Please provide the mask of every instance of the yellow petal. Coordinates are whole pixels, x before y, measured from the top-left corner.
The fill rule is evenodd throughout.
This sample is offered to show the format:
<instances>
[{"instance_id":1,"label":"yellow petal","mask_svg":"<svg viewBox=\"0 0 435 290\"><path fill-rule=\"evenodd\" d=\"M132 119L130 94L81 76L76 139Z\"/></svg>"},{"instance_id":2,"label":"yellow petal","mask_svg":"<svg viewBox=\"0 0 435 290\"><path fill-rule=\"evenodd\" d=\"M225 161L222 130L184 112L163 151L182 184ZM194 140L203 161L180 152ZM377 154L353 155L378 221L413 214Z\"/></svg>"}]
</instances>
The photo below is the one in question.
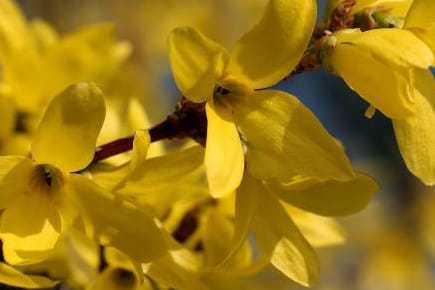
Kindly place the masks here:
<instances>
[{"instance_id":1,"label":"yellow petal","mask_svg":"<svg viewBox=\"0 0 435 290\"><path fill-rule=\"evenodd\" d=\"M92 81L100 84L113 74L123 60L128 56L130 49L127 43L118 43L114 41L114 29L113 24L104 23L100 24L87 25L71 33L64 36L57 44L52 46L46 52L41 61L41 69L44 73L40 76L31 75L42 83L48 84L44 86L39 85L36 97L44 104L68 85L83 81Z\"/></svg>"},{"instance_id":2,"label":"yellow petal","mask_svg":"<svg viewBox=\"0 0 435 290\"><path fill-rule=\"evenodd\" d=\"M435 136L433 133L435 126L435 80L430 71L416 71L416 85L415 98L416 114L404 120L393 120L394 131L401 154L409 170L427 185L435 185Z\"/></svg>"},{"instance_id":3,"label":"yellow petal","mask_svg":"<svg viewBox=\"0 0 435 290\"><path fill-rule=\"evenodd\" d=\"M393 65L396 70L400 69L402 67L412 67L426 69L432 63L434 56L428 47L411 32L406 30L393 28L394 29L390 29L378 29L352 34L356 37L352 39L348 37L344 37L344 44L353 45L358 47L371 53L374 59Z\"/></svg>"},{"instance_id":4,"label":"yellow petal","mask_svg":"<svg viewBox=\"0 0 435 290\"><path fill-rule=\"evenodd\" d=\"M418 27L423 28L435 24L435 16L433 12L435 9L435 2L430 0L413 0L411 7L408 12L405 19L404 28Z\"/></svg>"},{"instance_id":5,"label":"yellow petal","mask_svg":"<svg viewBox=\"0 0 435 290\"><path fill-rule=\"evenodd\" d=\"M40 19L32 19L29 24L29 28L30 32L35 40L35 44L40 51L44 51L57 42L59 38L59 36L53 27L46 22Z\"/></svg>"},{"instance_id":6,"label":"yellow petal","mask_svg":"<svg viewBox=\"0 0 435 290\"><path fill-rule=\"evenodd\" d=\"M14 134L8 138L7 142L3 143L3 144L0 148L0 155L17 155L24 156L29 154L31 145L31 137L29 134L25 133L15 132L15 134Z\"/></svg>"},{"instance_id":7,"label":"yellow petal","mask_svg":"<svg viewBox=\"0 0 435 290\"><path fill-rule=\"evenodd\" d=\"M169 211L173 211L173 205L181 199L186 199L196 196L209 197L209 190L205 179L204 160L204 149L200 146L196 146L191 148L149 159L140 166L137 170L138 174L129 177L123 185L116 188L116 192L124 196L130 196L140 203L150 205L161 216L166 215Z\"/></svg>"},{"instance_id":8,"label":"yellow petal","mask_svg":"<svg viewBox=\"0 0 435 290\"><path fill-rule=\"evenodd\" d=\"M263 88L271 86L281 80L291 72L300 59L309 42L316 19L316 2L312 0L295 0L291 1L283 0L270 0L266 8L265 14L259 23L250 31L243 36L231 51L230 59L226 73L233 75L243 75L252 82L251 85L255 88Z\"/></svg>"},{"instance_id":9,"label":"yellow petal","mask_svg":"<svg viewBox=\"0 0 435 290\"><path fill-rule=\"evenodd\" d=\"M360 12L365 8L379 6L387 7L391 10L387 13L398 17L404 18L410 6L412 1L408 0L358 0L352 8L351 13Z\"/></svg>"},{"instance_id":10,"label":"yellow petal","mask_svg":"<svg viewBox=\"0 0 435 290\"><path fill-rule=\"evenodd\" d=\"M33 156L38 163L45 163L52 164L67 172L72 172L85 168L92 160L94 155L96 140L103 123L105 115L105 107L104 98L100 89L92 83L79 83L69 87L59 95L53 99L46 111L44 116L35 134L32 149Z\"/></svg>"},{"instance_id":11,"label":"yellow petal","mask_svg":"<svg viewBox=\"0 0 435 290\"><path fill-rule=\"evenodd\" d=\"M403 118L410 115L414 112L411 82L411 73L409 72L408 76L403 76L391 69L391 67L383 62L379 62L375 60L365 51L354 46L344 45L340 45L335 48L333 53L328 59L335 72L342 77L349 87L355 91L364 99L388 117L395 118Z\"/></svg>"},{"instance_id":12,"label":"yellow petal","mask_svg":"<svg viewBox=\"0 0 435 290\"><path fill-rule=\"evenodd\" d=\"M199 262L197 257L193 256L190 252L185 249L177 249L179 250L174 250L165 256L155 260L149 265L144 266L144 273L145 273L157 282L175 289L187 289L208 290L209 288L205 285L201 278L201 273L197 265Z\"/></svg>"},{"instance_id":13,"label":"yellow petal","mask_svg":"<svg viewBox=\"0 0 435 290\"><path fill-rule=\"evenodd\" d=\"M231 239L233 234L234 228L232 220L228 217L224 216L221 212L213 211L208 217L204 227L205 227L202 241L204 248L204 254L203 267L206 268L215 266L222 262L232 247L232 243ZM231 262L229 265L227 262L223 271L231 272L238 267L249 266L251 259L251 252L247 241L245 240L242 248Z\"/></svg>"},{"instance_id":14,"label":"yellow petal","mask_svg":"<svg viewBox=\"0 0 435 290\"><path fill-rule=\"evenodd\" d=\"M435 2L430 0L414 0L410 9L407 14L405 19L404 28L408 29L414 33L428 45L431 49L435 55L435 16L433 12L435 8ZM435 59L432 64L432 66L435 66Z\"/></svg>"},{"instance_id":15,"label":"yellow petal","mask_svg":"<svg viewBox=\"0 0 435 290\"><path fill-rule=\"evenodd\" d=\"M17 5L11 0L5 0L0 2L0 56L2 59L9 54L12 53L16 50L28 45L30 39L29 35L27 31L27 25L24 17Z\"/></svg>"},{"instance_id":16,"label":"yellow petal","mask_svg":"<svg viewBox=\"0 0 435 290\"><path fill-rule=\"evenodd\" d=\"M90 285L87 285L86 290L103 290L107 289L126 290L138 290L139 284L138 278L133 272L128 269L117 267L106 267Z\"/></svg>"},{"instance_id":17,"label":"yellow petal","mask_svg":"<svg viewBox=\"0 0 435 290\"><path fill-rule=\"evenodd\" d=\"M0 209L7 208L12 201L20 197L25 194L28 188L28 184L31 177L32 172L33 168L33 162L25 158L16 156L0 156Z\"/></svg>"},{"instance_id":18,"label":"yellow petal","mask_svg":"<svg viewBox=\"0 0 435 290\"><path fill-rule=\"evenodd\" d=\"M13 51L4 64L4 75L6 83L11 86L11 89L16 97L17 105L21 110L33 111L46 105L53 97L61 92L66 86L83 81L93 81L101 83L113 74L115 70L129 53L129 47L124 43L115 43L113 39L113 25L107 24L95 24L86 26L57 40L50 36L47 28L34 28L34 43Z\"/></svg>"},{"instance_id":19,"label":"yellow petal","mask_svg":"<svg viewBox=\"0 0 435 290\"><path fill-rule=\"evenodd\" d=\"M8 96L3 95L0 87L0 115L2 119L0 126L0 148L3 144L7 138L11 136L15 128L16 113L14 104L12 99Z\"/></svg>"},{"instance_id":20,"label":"yellow petal","mask_svg":"<svg viewBox=\"0 0 435 290\"><path fill-rule=\"evenodd\" d=\"M344 79L346 83L362 97L387 116L393 118L404 118L413 114L413 71L417 68L427 68L433 61L432 53L423 42L414 36L411 32L399 29L377 29L362 33L354 32L350 35L346 33L337 34L338 44L327 57L327 61L334 71Z\"/></svg>"},{"instance_id":21,"label":"yellow petal","mask_svg":"<svg viewBox=\"0 0 435 290\"><path fill-rule=\"evenodd\" d=\"M8 265L4 263L0 263L0 283L12 286L26 288L51 288L55 286L58 282L49 279L41 276L33 275L27 275Z\"/></svg>"},{"instance_id":22,"label":"yellow petal","mask_svg":"<svg viewBox=\"0 0 435 290\"><path fill-rule=\"evenodd\" d=\"M166 250L165 244L161 230L157 226L151 215L144 209L139 208L132 204L117 197L101 188L85 177L77 174L71 174L66 182L66 187L67 195L71 199L69 202L77 211L84 221L91 235L102 244L112 246L120 250L139 262L147 262L164 254Z\"/></svg>"},{"instance_id":23,"label":"yellow petal","mask_svg":"<svg viewBox=\"0 0 435 290\"><path fill-rule=\"evenodd\" d=\"M293 96L280 91L269 90L255 91L255 93L245 98L241 98L233 104L234 118L236 123L239 127L247 148L246 160L248 169L254 177L263 179L278 178L285 181L296 175L300 175L341 180L347 180L353 176L350 164L342 147L323 127L313 114Z\"/></svg>"},{"instance_id":24,"label":"yellow petal","mask_svg":"<svg viewBox=\"0 0 435 290\"><path fill-rule=\"evenodd\" d=\"M170 249L170 251L164 256L154 260L152 263L142 266L144 273L153 279L158 283L176 289L194 289L203 290L208 289L201 280L201 257L183 247L170 236L166 236L166 241Z\"/></svg>"},{"instance_id":25,"label":"yellow petal","mask_svg":"<svg viewBox=\"0 0 435 290\"><path fill-rule=\"evenodd\" d=\"M431 49L435 56L435 22L430 25L424 28L409 28L410 32L411 31L418 37L425 42L427 46ZM432 66L435 67L435 57L432 63Z\"/></svg>"},{"instance_id":26,"label":"yellow petal","mask_svg":"<svg viewBox=\"0 0 435 290\"><path fill-rule=\"evenodd\" d=\"M24 162L32 164L33 163L29 160L23 157L19 156L0 156L0 182L3 182L3 180L19 163ZM19 184L19 179L18 179L14 181L18 183L16 184Z\"/></svg>"},{"instance_id":27,"label":"yellow petal","mask_svg":"<svg viewBox=\"0 0 435 290\"><path fill-rule=\"evenodd\" d=\"M260 181L254 178L247 173L245 173L240 187L237 189L235 207L234 233L232 239L232 244L230 250L228 250L227 255L224 260L220 261L221 263L214 268L217 270L224 271L228 268L229 264L233 263L243 244L247 239L248 232L251 226L252 221L257 209L259 200L259 194L262 194L263 187L260 182ZM232 269L233 273L236 270Z\"/></svg>"},{"instance_id":28,"label":"yellow petal","mask_svg":"<svg viewBox=\"0 0 435 290\"><path fill-rule=\"evenodd\" d=\"M168 49L170 62L175 81L182 94L190 100L196 102L203 102L212 97L215 84L222 74L223 69L226 64L227 54L226 50L219 44L207 38L198 31L193 28L187 27L180 27L172 31L168 38Z\"/></svg>"},{"instance_id":29,"label":"yellow petal","mask_svg":"<svg viewBox=\"0 0 435 290\"><path fill-rule=\"evenodd\" d=\"M91 285L86 288L86 290L104 290L108 289L131 290L139 290L141 282L139 269L134 265L130 259L121 252L111 247L106 247L104 250L104 257L108 265L104 268L95 281Z\"/></svg>"},{"instance_id":30,"label":"yellow petal","mask_svg":"<svg viewBox=\"0 0 435 290\"><path fill-rule=\"evenodd\" d=\"M344 244L346 240L344 229L335 219L319 216L296 208L288 204L283 204L284 208L291 217L304 236L313 247L326 247L340 245Z\"/></svg>"},{"instance_id":31,"label":"yellow petal","mask_svg":"<svg viewBox=\"0 0 435 290\"><path fill-rule=\"evenodd\" d=\"M5 209L2 215L0 225L0 237L3 242L3 251L5 260L10 264L25 264L37 262L48 256L53 250L54 246L58 239L61 228L61 224L59 212L49 201L33 195L21 195Z\"/></svg>"},{"instance_id":32,"label":"yellow petal","mask_svg":"<svg viewBox=\"0 0 435 290\"><path fill-rule=\"evenodd\" d=\"M137 130L133 142L133 147L131 160L130 167L130 177L135 175L140 174L141 165L145 162L147 154L151 141L149 133L147 130Z\"/></svg>"},{"instance_id":33,"label":"yellow petal","mask_svg":"<svg viewBox=\"0 0 435 290\"><path fill-rule=\"evenodd\" d=\"M207 137L205 155L205 163L207 174L207 178L211 195L216 198L232 193L240 184L242 178L244 167L244 158L242 146L237 129L234 123L224 120L207 104L206 106L207 122Z\"/></svg>"},{"instance_id":34,"label":"yellow petal","mask_svg":"<svg viewBox=\"0 0 435 290\"><path fill-rule=\"evenodd\" d=\"M318 259L316 254L312 248L304 238L276 198L265 190L260 196L259 203L252 226L256 241L261 251L271 256L271 261L272 265L288 277L293 280L305 286L310 286L318 280L319 270Z\"/></svg>"},{"instance_id":35,"label":"yellow petal","mask_svg":"<svg viewBox=\"0 0 435 290\"><path fill-rule=\"evenodd\" d=\"M273 193L277 195L282 200L302 209L321 215L330 216L341 216L355 213L363 209L371 199L374 193L379 190L377 183L370 177L364 174L357 173L354 179L343 181L330 180L322 181L318 180L312 181L303 179L292 183L282 184L270 182L268 185Z\"/></svg>"}]
</instances>

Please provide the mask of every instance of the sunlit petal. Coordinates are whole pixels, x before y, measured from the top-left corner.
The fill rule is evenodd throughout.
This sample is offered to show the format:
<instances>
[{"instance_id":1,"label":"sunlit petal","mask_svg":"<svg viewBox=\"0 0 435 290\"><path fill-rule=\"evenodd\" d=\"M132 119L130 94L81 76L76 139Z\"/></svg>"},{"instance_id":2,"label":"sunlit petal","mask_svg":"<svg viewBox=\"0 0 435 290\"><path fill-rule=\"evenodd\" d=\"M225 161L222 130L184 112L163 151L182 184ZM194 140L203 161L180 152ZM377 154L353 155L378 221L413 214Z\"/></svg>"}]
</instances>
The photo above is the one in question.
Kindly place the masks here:
<instances>
[{"instance_id":1,"label":"sunlit petal","mask_svg":"<svg viewBox=\"0 0 435 290\"><path fill-rule=\"evenodd\" d=\"M7 209L3 212L0 224L0 237L3 242L3 252L6 261L11 264L25 264L39 261L48 256L58 239L61 228L60 216L58 211L49 201L38 196L22 195L9 205Z\"/></svg>"},{"instance_id":2,"label":"sunlit petal","mask_svg":"<svg viewBox=\"0 0 435 290\"><path fill-rule=\"evenodd\" d=\"M435 14L432 12L435 11L435 1L427 0L413 0L411 7L408 12L405 19L404 28L420 27L423 28L435 24Z\"/></svg>"},{"instance_id":3,"label":"sunlit petal","mask_svg":"<svg viewBox=\"0 0 435 290\"><path fill-rule=\"evenodd\" d=\"M96 140L103 123L105 115L105 107L104 98L100 89L91 83L79 83L69 87L59 95L53 99L46 111L44 116L35 135L32 150L33 156L38 163L45 163L52 164L67 172L73 172L84 168L90 163L94 155Z\"/></svg>"},{"instance_id":4,"label":"sunlit petal","mask_svg":"<svg viewBox=\"0 0 435 290\"><path fill-rule=\"evenodd\" d=\"M203 267L208 267L217 265L222 262L232 247L232 241L231 239L233 235L234 227L232 220L217 211L213 211L208 217L205 226L205 232L203 237L204 253ZM240 249L234 259L231 260L231 263L226 263L224 271L232 272L239 267L249 266L251 261L251 250L247 240L245 239Z\"/></svg>"},{"instance_id":5,"label":"sunlit petal","mask_svg":"<svg viewBox=\"0 0 435 290\"><path fill-rule=\"evenodd\" d=\"M323 127L317 118L301 103L295 97L281 91L266 90L257 91L249 97L241 99L234 105L234 118L241 131L247 150L246 160L248 169L254 177L263 179L276 178L287 180L296 175L302 175L323 178L330 178L340 180L345 180L352 177L351 167L343 148Z\"/></svg>"},{"instance_id":6,"label":"sunlit petal","mask_svg":"<svg viewBox=\"0 0 435 290\"><path fill-rule=\"evenodd\" d=\"M409 170L426 184L431 185L435 185L435 134L433 133L435 126L435 80L430 71L417 71L416 76L415 105L417 114L405 120L393 120L393 125L396 138L401 154Z\"/></svg>"},{"instance_id":7,"label":"sunlit petal","mask_svg":"<svg viewBox=\"0 0 435 290\"><path fill-rule=\"evenodd\" d=\"M244 166L244 158L242 146L237 129L234 123L225 120L215 113L213 108L208 105L206 106L207 122L207 137L205 155L205 163L207 174L207 179L212 197L220 197L233 192L239 185L242 178Z\"/></svg>"},{"instance_id":8,"label":"sunlit petal","mask_svg":"<svg viewBox=\"0 0 435 290\"><path fill-rule=\"evenodd\" d=\"M11 0L4 0L0 2L0 15L3 15L0 19L0 55L2 59L7 55L14 52L15 50L20 49L27 45L30 40L24 15L20 11L17 5Z\"/></svg>"},{"instance_id":9,"label":"sunlit petal","mask_svg":"<svg viewBox=\"0 0 435 290\"><path fill-rule=\"evenodd\" d=\"M398 17L402 17L403 18L406 14L410 6L412 1L408 0L358 0L352 8L351 11L353 13L361 12L364 8L379 6L387 7L392 10L388 10L388 14L391 14Z\"/></svg>"},{"instance_id":10,"label":"sunlit petal","mask_svg":"<svg viewBox=\"0 0 435 290\"><path fill-rule=\"evenodd\" d=\"M259 203L254 219L252 226L255 235L255 239L261 251L271 256L271 263L280 271L288 277L301 284L307 286L313 285L318 278L319 272L318 258L315 252L299 231L294 223L287 214L282 206L276 198L265 190L260 196Z\"/></svg>"},{"instance_id":11,"label":"sunlit petal","mask_svg":"<svg viewBox=\"0 0 435 290\"><path fill-rule=\"evenodd\" d=\"M304 236L313 247L326 247L340 245L344 244L346 240L346 236L344 228L335 219L319 216L296 208L286 203L283 203L284 207Z\"/></svg>"},{"instance_id":12,"label":"sunlit petal","mask_svg":"<svg viewBox=\"0 0 435 290\"><path fill-rule=\"evenodd\" d=\"M139 262L147 262L164 254L166 250L161 231L157 226L151 215L144 209L139 208L124 200L117 198L113 195L107 192L83 176L75 174L71 174L66 183L67 196L71 199L69 203L75 206L80 215L83 219L91 235L104 245L110 245L117 248Z\"/></svg>"},{"instance_id":13,"label":"sunlit petal","mask_svg":"<svg viewBox=\"0 0 435 290\"><path fill-rule=\"evenodd\" d=\"M184 27L173 30L168 39L168 49L171 66L175 81L182 94L190 100L196 102L203 102L212 97L214 87L222 73L226 64L227 54L226 50L219 44L207 38L198 31L189 27Z\"/></svg>"},{"instance_id":14,"label":"sunlit petal","mask_svg":"<svg viewBox=\"0 0 435 290\"><path fill-rule=\"evenodd\" d=\"M155 212L163 216L169 212L174 213L174 205L178 200L198 196L209 197L209 191L205 176L204 163L204 149L200 146L196 146L191 148L167 154L163 156L148 159L138 168L136 176L129 176L124 185L116 187L116 192L124 196L130 196L140 203L152 206ZM106 176L110 178L110 173Z\"/></svg>"},{"instance_id":15,"label":"sunlit petal","mask_svg":"<svg viewBox=\"0 0 435 290\"><path fill-rule=\"evenodd\" d=\"M232 245L225 258L221 263L216 266L216 269L220 269L225 270L234 259L244 243L247 239L248 232L259 204L259 197L263 188L260 181L254 178L247 173L246 172L240 186L237 190L235 205L235 210L234 233L232 239Z\"/></svg>"},{"instance_id":16,"label":"sunlit petal","mask_svg":"<svg viewBox=\"0 0 435 290\"><path fill-rule=\"evenodd\" d=\"M316 2L312 0L295 0L291 1L283 0L270 0L266 8L265 14L259 23L250 31L243 36L231 51L230 59L226 73L233 75L242 75L251 81L251 85L255 88L261 88L268 87L278 82L290 73L300 59L309 42L316 18Z\"/></svg>"},{"instance_id":17,"label":"sunlit petal","mask_svg":"<svg viewBox=\"0 0 435 290\"><path fill-rule=\"evenodd\" d=\"M377 183L370 177L364 174L356 173L355 178L347 181L325 180L327 181L316 180L312 181L308 180L301 180L284 184L270 182L268 185L273 193L277 195L280 199L302 209L321 215L330 216L341 216L355 213L363 209L372 198L374 193L380 189Z\"/></svg>"},{"instance_id":18,"label":"sunlit petal","mask_svg":"<svg viewBox=\"0 0 435 290\"><path fill-rule=\"evenodd\" d=\"M23 157L13 156L0 156L0 209L7 208L12 201L22 196L26 192L33 168L33 162Z\"/></svg>"},{"instance_id":19,"label":"sunlit petal","mask_svg":"<svg viewBox=\"0 0 435 290\"><path fill-rule=\"evenodd\" d=\"M140 174L141 165L145 162L147 154L151 141L149 133L147 130L137 130L133 142L133 147L131 160L130 167L130 177L135 175Z\"/></svg>"},{"instance_id":20,"label":"sunlit petal","mask_svg":"<svg viewBox=\"0 0 435 290\"><path fill-rule=\"evenodd\" d=\"M411 32L399 29L377 29L372 31L344 33L337 34L338 43L328 56L327 61L334 71L344 79L346 83L362 97L388 117L402 119L411 115L414 111L413 87L414 81L413 71L418 68L427 68L433 61L433 55L429 48Z\"/></svg>"}]
</instances>

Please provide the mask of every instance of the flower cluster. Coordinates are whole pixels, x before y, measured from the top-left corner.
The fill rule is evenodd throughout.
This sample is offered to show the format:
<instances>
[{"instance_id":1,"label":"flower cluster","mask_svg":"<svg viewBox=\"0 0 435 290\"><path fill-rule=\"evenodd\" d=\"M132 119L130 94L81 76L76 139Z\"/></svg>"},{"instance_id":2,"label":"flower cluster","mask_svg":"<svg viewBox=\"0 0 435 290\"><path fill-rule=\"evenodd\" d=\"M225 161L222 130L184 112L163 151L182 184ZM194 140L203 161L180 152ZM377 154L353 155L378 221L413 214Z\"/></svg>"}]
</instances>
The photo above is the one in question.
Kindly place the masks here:
<instances>
[{"instance_id":1,"label":"flower cluster","mask_svg":"<svg viewBox=\"0 0 435 290\"><path fill-rule=\"evenodd\" d=\"M381 7L377 1L332 1L325 21L316 27L316 2L312 0L269 0L259 21L228 50L193 27L177 27L168 35L168 55L175 82L182 96L175 110L160 124L147 128L143 109L133 97L120 100L112 91L122 74L122 66L131 51L131 45L114 39L111 24L90 25L65 35L58 35L50 25L40 20L28 22L12 0L1 0L0 5L0 200L0 238L1 244L0 283L25 288L50 288L62 282L76 289L239 289L243 287L271 289L270 281L254 282L257 276L266 271L281 272L283 277L305 286L312 286L319 277L319 261L313 248L343 243L344 238L339 226L331 217L350 215L363 209L379 189L377 182L365 173L354 171L342 144L330 134L312 112L295 96L272 87L293 74L322 65L340 76L370 104L369 116L377 109L392 119L400 150L410 171L428 185L435 184L435 138L431 131L435 124L435 83L429 67L434 64L435 17L430 14L431 0L402 1L399 8L391 1ZM155 147L157 141L174 138L195 140L181 146ZM114 141L128 131L135 134Z\"/></svg>"}]
</instances>

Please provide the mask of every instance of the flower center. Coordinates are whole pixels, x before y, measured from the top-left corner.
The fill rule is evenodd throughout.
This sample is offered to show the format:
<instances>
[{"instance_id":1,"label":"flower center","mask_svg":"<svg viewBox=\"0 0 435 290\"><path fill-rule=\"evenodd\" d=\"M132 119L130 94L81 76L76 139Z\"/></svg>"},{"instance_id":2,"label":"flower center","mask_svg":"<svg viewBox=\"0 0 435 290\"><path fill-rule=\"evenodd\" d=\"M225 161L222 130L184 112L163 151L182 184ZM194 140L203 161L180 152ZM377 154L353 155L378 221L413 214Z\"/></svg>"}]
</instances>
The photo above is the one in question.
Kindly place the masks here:
<instances>
[{"instance_id":1,"label":"flower center","mask_svg":"<svg viewBox=\"0 0 435 290\"><path fill-rule=\"evenodd\" d=\"M112 276L114 284L121 287L128 289L132 288L136 285L137 279L136 281L136 277L132 271L126 269L120 268L116 268L111 271L113 271Z\"/></svg>"},{"instance_id":2,"label":"flower center","mask_svg":"<svg viewBox=\"0 0 435 290\"><path fill-rule=\"evenodd\" d=\"M64 177L61 171L55 167L51 165L45 164L39 164L34 167L31 178L29 184L29 192L37 194L44 197L52 198L56 199L61 191L64 183Z\"/></svg>"},{"instance_id":3,"label":"flower center","mask_svg":"<svg viewBox=\"0 0 435 290\"><path fill-rule=\"evenodd\" d=\"M213 95L214 98L220 98L225 96L226 95L230 94L231 92L230 90L221 86L217 85L214 90Z\"/></svg>"},{"instance_id":4,"label":"flower center","mask_svg":"<svg viewBox=\"0 0 435 290\"><path fill-rule=\"evenodd\" d=\"M249 83L242 78L238 78L227 76L220 80L216 85L213 92L213 103L218 114L224 119L231 121L233 112L233 107L241 100L247 97L254 92L253 88L249 86Z\"/></svg>"}]
</instances>

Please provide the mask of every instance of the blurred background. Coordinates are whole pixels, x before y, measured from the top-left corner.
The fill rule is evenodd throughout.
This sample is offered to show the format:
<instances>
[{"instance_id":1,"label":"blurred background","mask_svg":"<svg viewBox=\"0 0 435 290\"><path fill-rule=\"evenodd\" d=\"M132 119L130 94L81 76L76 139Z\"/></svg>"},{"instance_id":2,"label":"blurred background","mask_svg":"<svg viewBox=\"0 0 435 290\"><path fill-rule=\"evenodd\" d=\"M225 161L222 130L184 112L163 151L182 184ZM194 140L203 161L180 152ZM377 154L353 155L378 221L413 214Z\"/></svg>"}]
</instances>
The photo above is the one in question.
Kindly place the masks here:
<instances>
[{"instance_id":1,"label":"blurred background","mask_svg":"<svg viewBox=\"0 0 435 290\"><path fill-rule=\"evenodd\" d=\"M360 290L435 290L435 189L424 186L406 170L394 139L391 122L378 112L371 120L363 116L368 105L348 88L341 79L322 70L294 76L278 87L298 96L318 117L331 133L343 143L356 169L370 173L380 182L382 189L365 210L353 216L339 219L347 234L347 243L338 246L318 249L321 263L320 283L312 289L323 290L355 289ZM148 114L151 124L160 122L171 111L179 96L171 76L166 51L166 36L173 27L188 25L199 28L208 36L230 47L260 16L266 0L128 0L124 1L106 0L73 0L69 1L47 0L20 0L20 4L29 18L41 18L49 22L61 33L69 32L85 24L99 22L114 22L117 39L130 41L132 48L132 53L109 94L134 95L139 99ZM273 289L300 289L296 284L285 284ZM326 1L318 1L320 18Z\"/></svg>"}]
</instances>

